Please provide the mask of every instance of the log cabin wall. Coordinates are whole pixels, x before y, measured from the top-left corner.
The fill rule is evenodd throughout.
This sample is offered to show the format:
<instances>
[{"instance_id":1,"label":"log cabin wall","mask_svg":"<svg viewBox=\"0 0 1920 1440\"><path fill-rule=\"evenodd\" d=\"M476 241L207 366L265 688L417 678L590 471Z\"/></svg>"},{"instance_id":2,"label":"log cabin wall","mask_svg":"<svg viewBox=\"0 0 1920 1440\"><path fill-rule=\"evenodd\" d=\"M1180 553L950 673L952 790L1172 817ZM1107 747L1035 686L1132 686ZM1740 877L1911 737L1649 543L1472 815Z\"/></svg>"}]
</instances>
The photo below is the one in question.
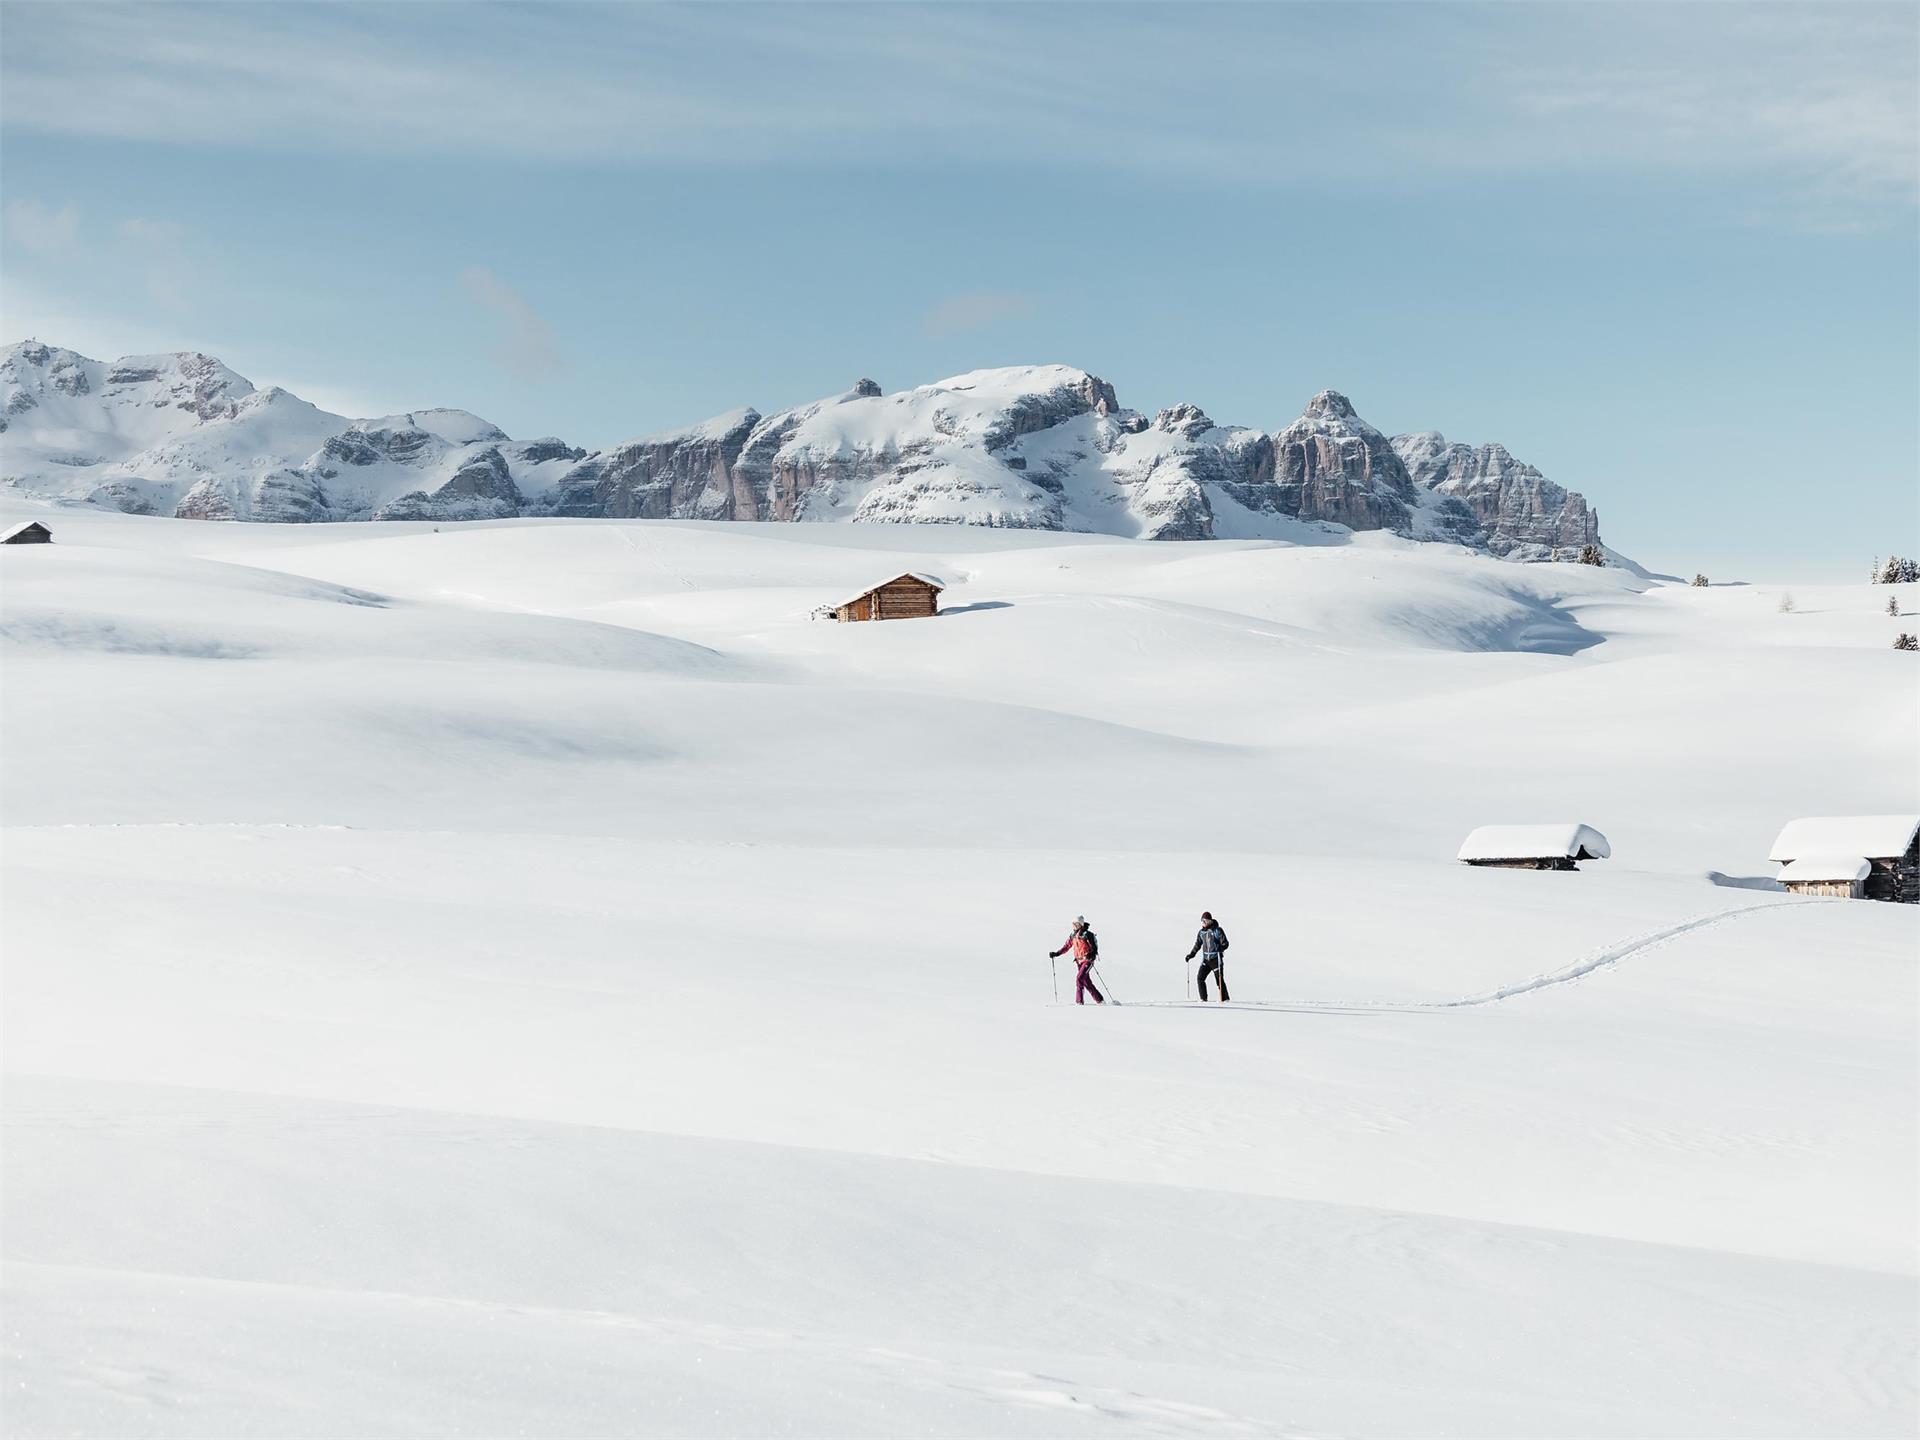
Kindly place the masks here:
<instances>
[{"instance_id":1,"label":"log cabin wall","mask_svg":"<svg viewBox=\"0 0 1920 1440\"><path fill-rule=\"evenodd\" d=\"M1790 892L1801 895L1840 898L1860 898L1862 893L1859 881L1788 881L1785 886Z\"/></svg>"},{"instance_id":2,"label":"log cabin wall","mask_svg":"<svg viewBox=\"0 0 1920 1440\"><path fill-rule=\"evenodd\" d=\"M1866 898L1903 903L1920 903L1920 834L1904 854L1890 859L1872 859L1871 870L1864 884Z\"/></svg>"},{"instance_id":3,"label":"log cabin wall","mask_svg":"<svg viewBox=\"0 0 1920 1440\"><path fill-rule=\"evenodd\" d=\"M938 613L938 590L924 582L903 577L880 586L835 611L837 618L847 622L931 617Z\"/></svg>"}]
</instances>

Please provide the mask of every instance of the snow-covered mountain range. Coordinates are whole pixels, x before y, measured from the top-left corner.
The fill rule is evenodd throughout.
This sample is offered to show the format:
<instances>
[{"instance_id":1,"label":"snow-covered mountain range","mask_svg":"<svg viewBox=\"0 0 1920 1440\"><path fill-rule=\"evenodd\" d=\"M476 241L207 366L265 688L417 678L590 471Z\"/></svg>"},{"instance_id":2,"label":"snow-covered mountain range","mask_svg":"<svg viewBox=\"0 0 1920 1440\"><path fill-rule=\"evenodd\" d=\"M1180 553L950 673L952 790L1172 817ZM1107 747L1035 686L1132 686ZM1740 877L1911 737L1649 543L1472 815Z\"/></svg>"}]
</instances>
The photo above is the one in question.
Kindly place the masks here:
<instances>
[{"instance_id":1,"label":"snow-covered mountain range","mask_svg":"<svg viewBox=\"0 0 1920 1440\"><path fill-rule=\"evenodd\" d=\"M1431 431L1390 438L1361 418L1345 395L1322 390L1298 419L1275 431L1217 424L1194 404L1172 405L1153 416L1123 408L1109 382L1061 364L979 370L890 395L869 379L838 395L768 415L749 408L591 453L550 437L520 443L472 413L442 408L361 420L333 414L278 388L261 389L204 353L161 354L103 362L33 341L0 351L0 484L37 497L188 518L272 521L497 519L521 515L938 523L1088 532L1161 539L1287 537L1306 525L1378 530L1466 545L1514 560L1566 559L1599 540L1598 517L1585 502L1496 445L1464 446Z\"/></svg>"}]
</instances>

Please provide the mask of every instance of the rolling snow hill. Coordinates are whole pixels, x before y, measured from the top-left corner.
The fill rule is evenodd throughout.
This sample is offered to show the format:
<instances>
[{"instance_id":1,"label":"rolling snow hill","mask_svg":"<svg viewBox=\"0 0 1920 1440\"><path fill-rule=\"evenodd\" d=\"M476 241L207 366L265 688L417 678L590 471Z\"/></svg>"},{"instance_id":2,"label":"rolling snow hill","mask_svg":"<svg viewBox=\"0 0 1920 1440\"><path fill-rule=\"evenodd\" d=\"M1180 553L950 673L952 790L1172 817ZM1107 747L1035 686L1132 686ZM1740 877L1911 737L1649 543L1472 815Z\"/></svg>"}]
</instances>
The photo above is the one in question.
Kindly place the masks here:
<instances>
[{"instance_id":1,"label":"rolling snow hill","mask_svg":"<svg viewBox=\"0 0 1920 1440\"><path fill-rule=\"evenodd\" d=\"M144 514L261 521L498 519L525 516L940 523L1170 539L1281 538L1376 530L1463 545L1514 560L1568 559L1599 539L1598 520L1584 502L1494 445L1471 451L1431 432L1389 440L1333 390L1313 397L1304 414L1275 433L1217 424L1191 403L1147 415L1122 408L1110 383L1061 364L979 370L890 395L866 378L843 394L765 416L750 407L590 454L552 438L521 444L467 411L434 409L350 422L278 390L261 391L207 355L133 356L110 365L31 341L0 354L0 482L26 494Z\"/></svg>"},{"instance_id":2,"label":"rolling snow hill","mask_svg":"<svg viewBox=\"0 0 1920 1440\"><path fill-rule=\"evenodd\" d=\"M984 527L517 518L462 526L215 525L4 500L0 517L47 519L54 544L0 550L6 1157L1 1209L8 1430L16 1434L1911 1435L1916 1423L1920 907L1795 899L1772 883L1767 846L1792 815L1920 809L1914 657L1888 648L1887 586L1759 587L1663 585L1618 568L1522 564L1380 532L1188 544ZM1470 869L1451 857L1478 824L1589 822L1614 853L1571 874ZM815 605L906 569L947 583L938 619L845 627L809 619ZM1077 912L1094 920L1115 1007L1056 1006L1048 956ZM1184 955L1203 907L1229 929L1232 1006L1184 1005ZM416 411L415 426L452 446L501 442ZM1009 439L1035 471L1058 422ZM730 444L746 415L681 440ZM955 430L985 445L997 407Z\"/></svg>"}]
</instances>

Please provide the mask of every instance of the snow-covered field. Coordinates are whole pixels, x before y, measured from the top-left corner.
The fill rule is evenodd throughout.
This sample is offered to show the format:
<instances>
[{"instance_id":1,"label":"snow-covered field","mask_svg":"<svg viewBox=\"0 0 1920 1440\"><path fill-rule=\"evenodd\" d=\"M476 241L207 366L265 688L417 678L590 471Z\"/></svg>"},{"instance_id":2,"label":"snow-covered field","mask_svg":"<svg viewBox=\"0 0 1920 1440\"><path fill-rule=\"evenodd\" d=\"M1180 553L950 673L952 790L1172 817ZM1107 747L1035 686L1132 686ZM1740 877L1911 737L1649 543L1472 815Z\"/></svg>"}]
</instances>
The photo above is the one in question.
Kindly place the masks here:
<instances>
[{"instance_id":1,"label":"snow-covered field","mask_svg":"<svg viewBox=\"0 0 1920 1440\"><path fill-rule=\"evenodd\" d=\"M1767 845L1794 815L1919 810L1920 666L1891 648L1884 586L1744 586L1692 589L1579 566L1518 566L1376 535L1347 544L1169 544L977 529L523 521L464 527L214 525L13 506L0 519L46 518L57 543L4 549L4 1429L9 1435L1912 1435L1916 1426L1920 907L1794 899L1772 885ZM1586 821L1614 850L1574 875L1468 868L1452 856L1478 824ZM909 568L950 581L941 619L855 627L810 621L812 607ZM1055 1006L1047 956L1077 912L1093 919L1118 1007ZM1184 1006L1182 958L1204 907L1229 929L1233 1007Z\"/></svg>"}]
</instances>

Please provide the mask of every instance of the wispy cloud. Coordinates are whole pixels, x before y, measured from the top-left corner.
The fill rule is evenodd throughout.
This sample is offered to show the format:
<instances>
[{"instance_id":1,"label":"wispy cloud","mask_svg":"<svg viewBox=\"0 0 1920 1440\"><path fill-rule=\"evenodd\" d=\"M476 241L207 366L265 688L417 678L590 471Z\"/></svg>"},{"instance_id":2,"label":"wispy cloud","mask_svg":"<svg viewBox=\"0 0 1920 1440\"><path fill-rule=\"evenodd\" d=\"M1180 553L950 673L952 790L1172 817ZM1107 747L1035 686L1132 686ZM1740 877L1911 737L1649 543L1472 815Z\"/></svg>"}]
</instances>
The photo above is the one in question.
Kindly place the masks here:
<instances>
[{"instance_id":1,"label":"wispy cloud","mask_svg":"<svg viewBox=\"0 0 1920 1440\"><path fill-rule=\"evenodd\" d=\"M985 329L1001 321L1029 314L1036 307L1032 297L1019 293L998 291L977 291L948 297L931 306L923 318L923 330L930 337L936 338Z\"/></svg>"},{"instance_id":2,"label":"wispy cloud","mask_svg":"<svg viewBox=\"0 0 1920 1440\"><path fill-rule=\"evenodd\" d=\"M507 373L521 379L541 379L566 371L567 365L560 354L550 326L525 297L486 267L472 266L463 271L459 279L468 296L491 313L501 332L500 342L493 350L494 358Z\"/></svg>"},{"instance_id":3,"label":"wispy cloud","mask_svg":"<svg viewBox=\"0 0 1920 1440\"><path fill-rule=\"evenodd\" d=\"M1920 193L1920 7L1836 2L1817 5L1423 4L1119 7L1098 19L1079 6L680 6L112 5L13 7L0 72L0 120L11 137L43 132L189 145L377 155L459 153L505 162L842 167L847 161L994 171L1101 170L1128 185L1288 185L1304 180L1381 187L1485 176L1692 175L1773 192L1758 205L1835 232L1910 213Z\"/></svg>"},{"instance_id":4,"label":"wispy cloud","mask_svg":"<svg viewBox=\"0 0 1920 1440\"><path fill-rule=\"evenodd\" d=\"M6 202L4 209L5 236L8 242L35 251L58 252L70 249L80 237L80 215L72 205L52 206L30 197Z\"/></svg>"},{"instance_id":5,"label":"wispy cloud","mask_svg":"<svg viewBox=\"0 0 1920 1440\"><path fill-rule=\"evenodd\" d=\"M1920 197L1920 9L1837 5L1812 13L1789 6L1643 7L1629 45L1605 30L1593 31L1575 51L1579 60L1508 60L1498 67L1507 94L1531 131L1562 147L1569 163L1583 168L1632 166L1670 172L1690 169L1778 176L1784 203L1807 228L1843 232L1859 229L1863 207L1877 201L1909 206Z\"/></svg>"},{"instance_id":6,"label":"wispy cloud","mask_svg":"<svg viewBox=\"0 0 1920 1440\"><path fill-rule=\"evenodd\" d=\"M1329 175L1382 182L1410 175L1632 166L1774 173L1786 184L1843 187L1858 200L1914 201L1920 12L1910 5L1447 5L1130 7L1104 13L1095 25L1080 7L702 6L25 6L10 13L0 109L10 133L51 132L190 144L376 153L456 151L562 162L843 163L856 141L863 160L1042 168L1066 162L1132 175L1274 184ZM1271 83L1283 58L1290 83Z\"/></svg>"}]
</instances>

